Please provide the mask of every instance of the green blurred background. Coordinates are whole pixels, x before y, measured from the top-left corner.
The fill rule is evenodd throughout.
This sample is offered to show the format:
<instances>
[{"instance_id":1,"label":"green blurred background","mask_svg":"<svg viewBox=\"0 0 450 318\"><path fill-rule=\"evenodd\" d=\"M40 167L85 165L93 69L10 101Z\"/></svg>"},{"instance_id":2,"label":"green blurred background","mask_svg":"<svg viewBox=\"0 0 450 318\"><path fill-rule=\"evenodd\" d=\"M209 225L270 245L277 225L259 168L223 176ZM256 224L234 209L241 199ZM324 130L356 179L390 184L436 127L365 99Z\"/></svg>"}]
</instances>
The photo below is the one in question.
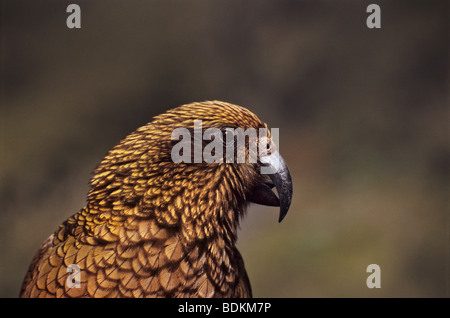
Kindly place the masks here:
<instances>
[{"instance_id":1,"label":"green blurred background","mask_svg":"<svg viewBox=\"0 0 450 318\"><path fill-rule=\"evenodd\" d=\"M277 0L151 1L35 1L1 0L0 241L0 297L16 297L31 258L42 242L67 218L84 206L91 172L111 147L133 130L151 120L152 116L184 103L217 99L246 106L272 127L280 128L280 150L290 168L294 184L294 196L290 212L281 224L277 224L278 208L252 206L242 224L238 241L256 297L449 297L449 191L448 88L449 1L281 1ZM80 4L82 29L66 28L66 9L69 3ZM366 7L373 2L381 6L381 29L368 29ZM368 264L378 264L381 268L381 289L369 289L366 285Z\"/></svg>"}]
</instances>

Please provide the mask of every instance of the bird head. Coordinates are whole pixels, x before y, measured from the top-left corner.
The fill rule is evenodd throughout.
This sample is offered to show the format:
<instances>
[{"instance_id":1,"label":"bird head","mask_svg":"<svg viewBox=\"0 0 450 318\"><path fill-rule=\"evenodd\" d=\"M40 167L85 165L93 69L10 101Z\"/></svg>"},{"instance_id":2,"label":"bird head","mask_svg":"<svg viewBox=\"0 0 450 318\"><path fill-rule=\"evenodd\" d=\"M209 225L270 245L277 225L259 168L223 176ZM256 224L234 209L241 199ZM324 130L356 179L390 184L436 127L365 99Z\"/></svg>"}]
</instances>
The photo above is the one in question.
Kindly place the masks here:
<instances>
[{"instance_id":1,"label":"bird head","mask_svg":"<svg viewBox=\"0 0 450 318\"><path fill-rule=\"evenodd\" d=\"M208 101L183 105L155 117L151 122L132 133L111 150L97 168L91 182L91 189L88 196L89 205L98 209L121 209L125 214L143 216L153 214L160 224L175 226L190 224L184 227L187 232L195 232L197 237L206 236L215 231L213 226L228 224L228 228L234 228L249 202L280 207L279 222L283 220L290 206L292 195L292 182L288 168L278 151L268 126L254 114L245 108L220 101ZM271 189L276 187L278 198ZM254 130L256 138L252 135Z\"/></svg>"}]
</instances>

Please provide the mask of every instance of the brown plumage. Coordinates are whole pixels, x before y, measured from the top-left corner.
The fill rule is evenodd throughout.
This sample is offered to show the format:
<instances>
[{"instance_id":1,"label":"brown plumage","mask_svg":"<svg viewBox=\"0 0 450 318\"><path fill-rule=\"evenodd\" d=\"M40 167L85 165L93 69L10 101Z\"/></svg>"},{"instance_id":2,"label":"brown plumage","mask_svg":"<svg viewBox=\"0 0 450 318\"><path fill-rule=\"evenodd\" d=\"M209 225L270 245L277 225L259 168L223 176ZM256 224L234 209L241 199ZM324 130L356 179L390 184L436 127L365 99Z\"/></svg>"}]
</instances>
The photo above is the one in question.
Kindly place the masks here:
<instances>
[{"instance_id":1,"label":"brown plumage","mask_svg":"<svg viewBox=\"0 0 450 318\"><path fill-rule=\"evenodd\" d=\"M267 127L257 116L244 108L224 102L215 101L184 105L157 116L149 123L129 135L111 150L99 164L91 180L86 206L67 220L43 244L33 259L22 286L20 297L251 297L252 293L242 257L235 246L239 221L250 201L268 205L281 205L280 220L289 208L292 190L289 172L281 159L282 171L269 176L272 182L258 172L258 164L240 163L174 163L170 157L174 141L170 139L173 129L179 127L194 129L194 119L202 120L203 130L210 127L223 128L227 127L258 128ZM67 272L67 266L75 264L81 269L79 289L67 283L73 271ZM269 189L277 186L280 200Z\"/></svg>"}]
</instances>

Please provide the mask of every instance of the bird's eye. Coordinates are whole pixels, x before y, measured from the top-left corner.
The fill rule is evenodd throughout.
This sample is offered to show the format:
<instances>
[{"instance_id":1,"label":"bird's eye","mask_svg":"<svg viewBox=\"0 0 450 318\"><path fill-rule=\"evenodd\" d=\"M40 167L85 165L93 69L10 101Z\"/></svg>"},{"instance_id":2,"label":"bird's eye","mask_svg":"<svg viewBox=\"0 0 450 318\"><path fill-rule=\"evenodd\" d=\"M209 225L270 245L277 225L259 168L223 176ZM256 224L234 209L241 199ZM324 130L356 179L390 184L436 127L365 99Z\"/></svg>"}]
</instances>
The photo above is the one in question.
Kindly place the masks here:
<instances>
[{"instance_id":1,"label":"bird's eye","mask_svg":"<svg viewBox=\"0 0 450 318\"><path fill-rule=\"evenodd\" d=\"M261 150L266 152L269 156L272 150L272 144L270 139L265 137L262 137L260 140L260 144L259 144L261 148L260 148Z\"/></svg>"}]
</instances>

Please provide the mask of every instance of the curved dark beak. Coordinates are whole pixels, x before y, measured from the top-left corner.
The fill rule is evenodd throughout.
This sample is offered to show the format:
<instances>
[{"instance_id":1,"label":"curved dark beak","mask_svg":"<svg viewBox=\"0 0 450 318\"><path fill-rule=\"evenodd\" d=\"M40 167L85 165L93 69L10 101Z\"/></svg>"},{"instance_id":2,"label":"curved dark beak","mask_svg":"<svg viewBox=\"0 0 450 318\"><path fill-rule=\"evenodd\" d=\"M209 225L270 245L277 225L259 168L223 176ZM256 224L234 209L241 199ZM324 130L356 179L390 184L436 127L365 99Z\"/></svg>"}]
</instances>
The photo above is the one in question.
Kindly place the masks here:
<instances>
[{"instance_id":1,"label":"curved dark beak","mask_svg":"<svg viewBox=\"0 0 450 318\"><path fill-rule=\"evenodd\" d=\"M249 197L249 200L255 203L272 206L280 206L279 223L283 220L287 213L291 204L293 190L292 189L292 179L288 167L279 153L275 151L275 153L260 158L261 166L261 174L269 177L271 181L267 180L267 182L257 185L253 190ZM271 190L274 186L277 190L279 198Z\"/></svg>"}]
</instances>

